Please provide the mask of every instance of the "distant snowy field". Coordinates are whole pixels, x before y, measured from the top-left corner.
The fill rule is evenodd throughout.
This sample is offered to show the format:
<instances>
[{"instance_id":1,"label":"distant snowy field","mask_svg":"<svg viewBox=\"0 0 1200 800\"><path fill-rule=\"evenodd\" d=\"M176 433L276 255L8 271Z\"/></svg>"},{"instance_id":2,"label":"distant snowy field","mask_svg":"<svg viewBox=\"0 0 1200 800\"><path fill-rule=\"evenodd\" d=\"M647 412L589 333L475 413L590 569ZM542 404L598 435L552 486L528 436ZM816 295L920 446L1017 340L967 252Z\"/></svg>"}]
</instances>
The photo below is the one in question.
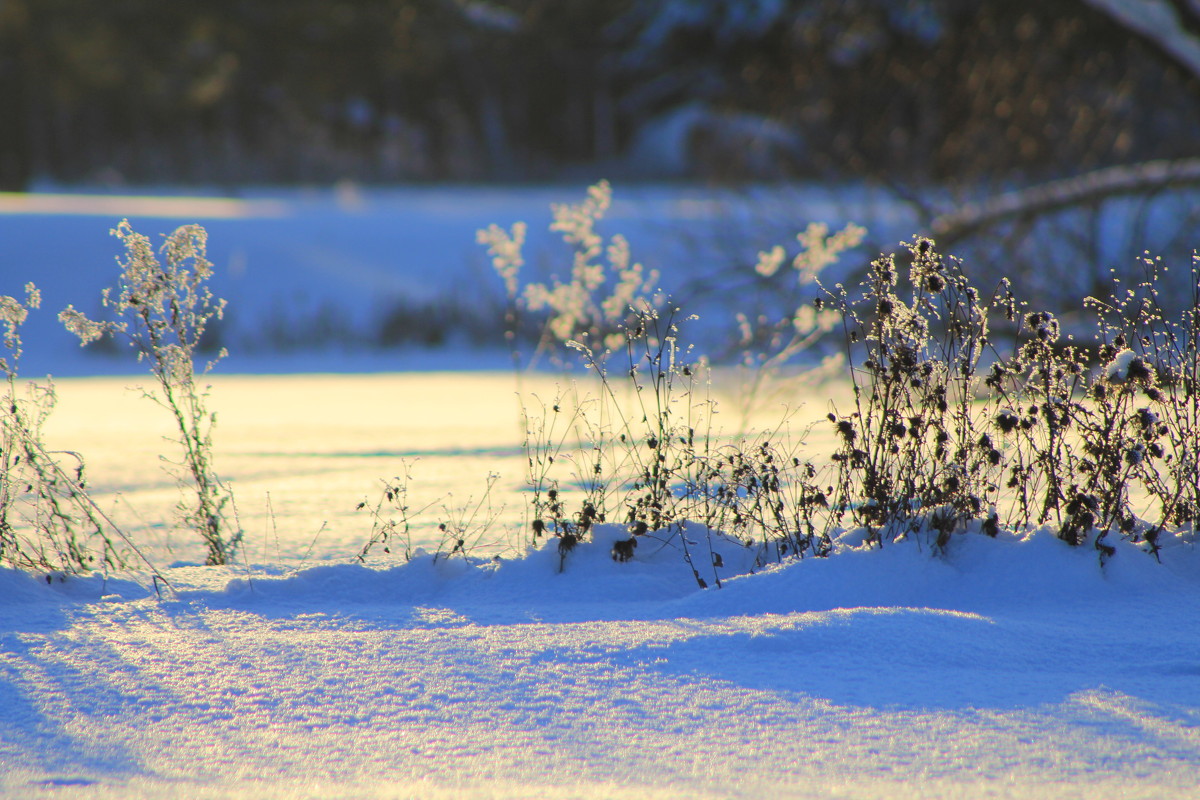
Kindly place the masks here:
<instances>
[{"instance_id":1,"label":"distant snowy field","mask_svg":"<svg viewBox=\"0 0 1200 800\"><path fill-rule=\"evenodd\" d=\"M552 203L579 203L586 196L586 185L549 187L421 187L386 189L243 190L238 197L146 193L121 195L54 193L0 195L0 294L19 295L25 283L32 280L43 290L43 309L28 321L23 375L117 374L131 370L127 360L86 355L56 321L57 312L69 303L89 314L100 313L100 290L116 282L119 242L108 233L123 217L153 240L185 223L200 223L209 231L209 257L214 263L213 291L227 300L232 338L251 339L269 322L285 327L302 325L326 308L352 329L367 329L396 301L420 302L450 296L469 302L503 295L484 248L476 243L476 231L493 223L508 227L519 220L528 223L527 268L533 275L569 274L571 253L549 229ZM625 235L647 268L661 270L668 288L732 263L751 270L757 250L794 242L794 235L813 220L839 226L853 220L868 225L881 243L912 234L912 217L884 194L859 187L832 189L808 187L731 191L686 187L616 185L614 203L600 232ZM234 347L225 372L292 372L478 368L508 364L499 351L369 351L310 345L285 357L260 348ZM732 310L726 319L708 321L733 328Z\"/></svg>"},{"instance_id":2,"label":"distant snowy field","mask_svg":"<svg viewBox=\"0 0 1200 800\"><path fill-rule=\"evenodd\" d=\"M698 590L674 540L639 548L632 563L617 564L608 553L618 530L605 527L562 562L554 550L473 562L378 555L365 566L351 561L370 531L370 518L354 508L410 463L414 504L430 504L413 544L432 546L437 516L478 501L494 471L495 540L520 540L523 474L515 379L498 353L303 353L286 360L237 355L212 379L217 468L233 485L247 541L241 560L229 568L204 568L202 547L170 525L179 492L160 469L168 420L133 388L145 381L129 363L89 359L48 321L68 301L85 310L115 273L109 227L125 215L148 234L197 220L209 226L223 294L252 314L293 297L331 297L365 313L380 295L491 278L474 242L475 227L524 219L535 229L549 222L548 202L578 202L581 190L431 190L289 194L172 203L0 197L0 293L16 293L29 278L45 287L46 309L31 317L26 375L61 374L58 407L47 425L48 444L84 454L94 495L175 586L158 599L143 573L53 583L0 569L0 797L451 798L1200 798L1200 554L1183 541L1164 548L1162 565L1126 546L1102 569L1091 548L1072 549L1049 536L956 537L944 558L919 539L871 552L845 538L835 556L750 572L744 554L726 545L723 589ZM622 205L619 185L613 227L654 253L654 234L682 219L716 220L718 207L680 190L646 190L642 206ZM525 376L525 395L553 396L554 375ZM814 389L801 416L820 417L826 396ZM405 367L454 371L394 373Z\"/></svg>"}]
</instances>

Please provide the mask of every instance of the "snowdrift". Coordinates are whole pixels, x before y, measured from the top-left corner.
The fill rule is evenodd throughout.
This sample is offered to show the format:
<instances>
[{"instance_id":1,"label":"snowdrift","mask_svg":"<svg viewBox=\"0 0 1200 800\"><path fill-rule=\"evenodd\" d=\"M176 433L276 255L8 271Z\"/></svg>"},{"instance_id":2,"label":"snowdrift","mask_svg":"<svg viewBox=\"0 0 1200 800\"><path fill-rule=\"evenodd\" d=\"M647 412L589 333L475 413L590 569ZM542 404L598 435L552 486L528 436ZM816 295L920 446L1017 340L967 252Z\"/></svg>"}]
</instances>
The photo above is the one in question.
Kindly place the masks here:
<instances>
[{"instance_id":1,"label":"snowdrift","mask_svg":"<svg viewBox=\"0 0 1200 800\"><path fill-rule=\"evenodd\" d=\"M919 536L875 551L842 537L832 557L761 564L750 549L691 524L673 536L643 538L628 562L613 560L613 544L628 536L620 526L601 526L565 554L552 536L525 558L494 560L417 554L409 563L170 568L161 598L138 576L50 579L0 570L0 796L210 797L1188 797L1200 781L1200 637L1192 617L1200 595L1200 564L1193 545L1179 540L1163 550L1163 563L1127 544L1101 566L1095 549L1069 547L1045 530L1029 536L960 535L937 556ZM685 559L681 537L712 578L710 538L723 588L700 589Z\"/></svg>"}]
</instances>

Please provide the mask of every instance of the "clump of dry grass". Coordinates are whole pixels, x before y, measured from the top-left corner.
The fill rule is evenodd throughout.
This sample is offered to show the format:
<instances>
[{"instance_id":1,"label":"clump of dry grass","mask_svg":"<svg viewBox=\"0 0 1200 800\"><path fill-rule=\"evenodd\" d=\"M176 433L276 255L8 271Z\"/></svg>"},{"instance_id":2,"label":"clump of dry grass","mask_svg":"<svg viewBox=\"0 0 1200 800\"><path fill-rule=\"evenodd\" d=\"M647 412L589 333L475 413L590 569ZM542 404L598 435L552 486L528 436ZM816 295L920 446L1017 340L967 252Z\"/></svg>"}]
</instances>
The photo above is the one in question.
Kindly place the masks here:
<instances>
[{"instance_id":1,"label":"clump of dry grass","mask_svg":"<svg viewBox=\"0 0 1200 800\"><path fill-rule=\"evenodd\" d=\"M25 301L9 296L0 296L0 322L4 327L3 348L0 365L5 387L0 399L0 562L22 569L49 573L74 574L126 566L131 547L120 544L122 534L107 519L87 494L84 459L76 452L47 450L42 437L42 427L54 408L56 397L52 382L17 381L22 345L20 329L30 311L40 307L40 294L33 284L27 284Z\"/></svg>"}]
</instances>

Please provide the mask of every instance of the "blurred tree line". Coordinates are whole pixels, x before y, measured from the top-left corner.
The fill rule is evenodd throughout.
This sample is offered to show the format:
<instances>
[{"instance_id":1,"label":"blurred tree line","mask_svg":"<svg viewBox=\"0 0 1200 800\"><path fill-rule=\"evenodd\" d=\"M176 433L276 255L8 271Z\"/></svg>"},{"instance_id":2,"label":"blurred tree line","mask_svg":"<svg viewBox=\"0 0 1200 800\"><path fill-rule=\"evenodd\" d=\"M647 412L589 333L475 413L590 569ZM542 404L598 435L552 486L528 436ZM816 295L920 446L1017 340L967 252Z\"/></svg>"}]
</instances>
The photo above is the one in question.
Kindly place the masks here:
<instances>
[{"instance_id":1,"label":"blurred tree line","mask_svg":"<svg viewBox=\"0 0 1200 800\"><path fill-rule=\"evenodd\" d=\"M24 188L35 176L64 181L192 182L199 183L443 180L521 180L563 177L584 166L610 176L722 179L881 177L908 183L1039 179L1147 159L1197 156L1200 81L1157 43L1083 0L356 0L206 0L194 4L148 0L0 0L0 189Z\"/></svg>"}]
</instances>

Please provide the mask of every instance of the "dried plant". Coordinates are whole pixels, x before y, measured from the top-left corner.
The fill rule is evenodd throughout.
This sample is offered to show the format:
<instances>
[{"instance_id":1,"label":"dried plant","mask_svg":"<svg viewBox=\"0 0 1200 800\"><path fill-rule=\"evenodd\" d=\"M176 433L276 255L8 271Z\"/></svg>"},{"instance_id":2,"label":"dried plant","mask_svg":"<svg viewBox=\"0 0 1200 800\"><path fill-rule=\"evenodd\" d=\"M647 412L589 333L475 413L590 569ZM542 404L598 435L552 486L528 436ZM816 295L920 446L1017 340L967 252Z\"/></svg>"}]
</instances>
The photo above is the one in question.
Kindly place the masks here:
<instances>
[{"instance_id":1,"label":"dried plant","mask_svg":"<svg viewBox=\"0 0 1200 800\"><path fill-rule=\"evenodd\" d=\"M207 232L198 225L184 225L166 237L158 258L148 237L135 232L127 221L122 221L112 232L125 246L125 260L117 259L121 270L115 293L107 288L102 295L103 304L117 319L95 321L70 306L60 313L60 321L86 345L107 335L125 340L137 352L138 360L147 363L158 385L143 394L168 412L174 422L182 455L180 462L171 462L171 473L191 497L179 505L184 524L198 532L207 547L206 563L213 565L229 563L244 534L228 512L232 498L231 490L220 478L213 463L212 433L217 416L208 410L208 387L198 386L195 359L209 324L223 315L225 302L215 298L206 284L212 275L212 265L206 257ZM225 354L224 349L198 372L203 378Z\"/></svg>"},{"instance_id":2,"label":"dried plant","mask_svg":"<svg viewBox=\"0 0 1200 800\"><path fill-rule=\"evenodd\" d=\"M406 460L401 460L401 474L383 482L383 488L377 500L373 505L366 500L359 502L356 511L368 510L372 520L372 528L368 539L356 557L362 563L376 546L386 554L392 554L392 547L399 547L406 561L413 557L412 526L415 518L429 509L437 500L432 501L415 510L410 507L409 487L412 482L412 464Z\"/></svg>"},{"instance_id":3,"label":"dried plant","mask_svg":"<svg viewBox=\"0 0 1200 800\"><path fill-rule=\"evenodd\" d=\"M493 490L499 478L498 473L490 473L486 479L486 488L477 500L473 495L460 505L454 506L444 503L442 507L443 519L438 523L439 540L433 557L435 561L458 554L466 556L479 545L482 539L491 533L503 509L494 505L492 499Z\"/></svg>"},{"instance_id":4,"label":"dried plant","mask_svg":"<svg viewBox=\"0 0 1200 800\"><path fill-rule=\"evenodd\" d=\"M87 493L83 457L72 451L49 451L43 443L42 428L57 401L53 384L28 381L18 385L18 367L22 350L20 329L30 311L40 306L40 294L33 284L26 285L26 300L0 295L0 324L4 324L4 355L0 357L0 368L4 381L4 394L0 396L0 561L25 570L66 573L125 567L131 548L117 545L123 534L106 518Z\"/></svg>"},{"instance_id":5,"label":"dried plant","mask_svg":"<svg viewBox=\"0 0 1200 800\"><path fill-rule=\"evenodd\" d=\"M648 304L659 308L665 299L654 292L659 276L633 260L628 241L619 234L606 241L595 229L611 205L612 191L607 181L589 187L586 199L578 205L556 204L552 206L553 220L550 229L561 234L563 239L573 250L572 267L565 281L555 276L547 283L533 281L521 284L520 275L524 262L521 252L526 232L525 223L516 223L509 232L495 225L478 232L476 240L487 246L497 273L503 281L510 304L508 339L515 340L519 316L534 317L542 320L538 346L531 363L535 363L542 354L560 352L556 349L568 341L584 340L602 350L618 348L631 306Z\"/></svg>"},{"instance_id":6,"label":"dried plant","mask_svg":"<svg viewBox=\"0 0 1200 800\"><path fill-rule=\"evenodd\" d=\"M1159 261L1146 258L1144 280L1132 288L1119 285L1109 300L1087 300L1098 326L1093 348L1079 343L1050 311L1027 311L1004 284L986 300L967 280L960 262L938 255L931 240L919 239L907 246L909 292L901 298L897 258L886 255L873 263L867 279L854 293L839 285L826 296L843 314L855 397L853 409L829 415L840 440L835 510L868 529L869 540L879 544L914 531L931 530L939 547L973 523L993 536L1001 524L1019 529L1049 524L1060 538L1075 546L1091 541L1105 558L1114 552L1106 537L1115 532L1158 553L1158 537L1166 530L1195 532L1200 438L1196 402L1200 282L1192 265L1193 294L1176 317L1166 310L1157 293ZM990 320L1000 317L1016 329L1012 352L1001 354L989 336Z\"/></svg>"}]
</instances>

